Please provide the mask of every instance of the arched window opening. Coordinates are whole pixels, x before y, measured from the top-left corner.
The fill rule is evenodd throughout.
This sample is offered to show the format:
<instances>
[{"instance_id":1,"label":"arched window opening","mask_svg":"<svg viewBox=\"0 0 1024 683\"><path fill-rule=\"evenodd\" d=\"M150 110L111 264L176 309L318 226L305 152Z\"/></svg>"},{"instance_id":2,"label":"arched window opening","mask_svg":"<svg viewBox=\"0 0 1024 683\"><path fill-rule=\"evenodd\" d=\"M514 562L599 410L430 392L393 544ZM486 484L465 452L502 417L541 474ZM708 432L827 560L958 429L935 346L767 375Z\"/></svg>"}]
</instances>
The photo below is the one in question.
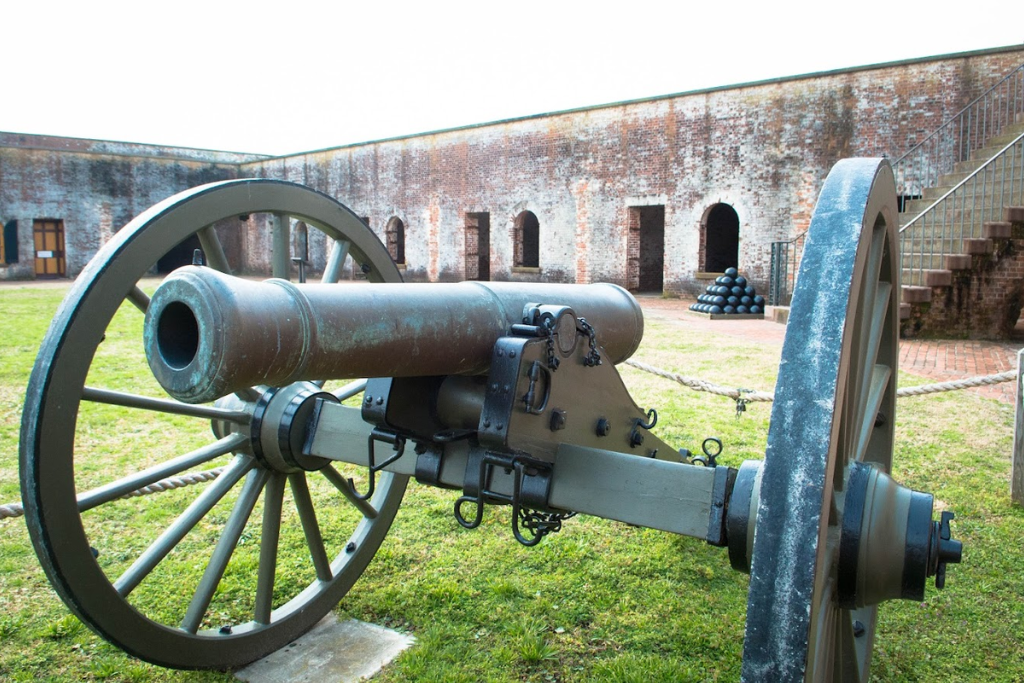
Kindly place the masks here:
<instances>
[{"instance_id":1,"label":"arched window opening","mask_svg":"<svg viewBox=\"0 0 1024 683\"><path fill-rule=\"evenodd\" d=\"M385 230L386 238L386 244L388 252L391 257L396 264L403 265L406 263L405 250L405 226L403 221L397 217L392 217L388 222Z\"/></svg>"},{"instance_id":2,"label":"arched window opening","mask_svg":"<svg viewBox=\"0 0 1024 683\"><path fill-rule=\"evenodd\" d=\"M731 267L738 267L739 223L739 218L735 210L729 204L717 203L708 210L705 226L706 231L705 248L705 271L714 273L722 272Z\"/></svg>"},{"instance_id":3,"label":"arched window opening","mask_svg":"<svg viewBox=\"0 0 1024 683\"><path fill-rule=\"evenodd\" d=\"M515 254L514 265L520 267L539 268L539 220L533 212L526 210L516 216L514 223L514 248Z\"/></svg>"}]
</instances>

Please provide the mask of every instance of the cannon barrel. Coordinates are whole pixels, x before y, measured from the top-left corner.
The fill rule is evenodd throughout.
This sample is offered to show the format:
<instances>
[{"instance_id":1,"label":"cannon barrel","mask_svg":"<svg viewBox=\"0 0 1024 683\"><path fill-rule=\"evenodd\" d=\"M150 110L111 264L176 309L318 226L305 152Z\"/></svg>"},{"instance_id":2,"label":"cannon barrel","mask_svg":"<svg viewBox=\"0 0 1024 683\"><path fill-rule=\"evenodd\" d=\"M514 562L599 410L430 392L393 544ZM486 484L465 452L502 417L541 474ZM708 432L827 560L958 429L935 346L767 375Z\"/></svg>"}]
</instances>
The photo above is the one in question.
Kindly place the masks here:
<instances>
[{"instance_id":1,"label":"cannon barrel","mask_svg":"<svg viewBox=\"0 0 1024 683\"><path fill-rule=\"evenodd\" d=\"M575 285L483 282L363 284L293 284L284 280L248 281L205 267L186 266L169 275L156 291L147 310L143 342L154 376L169 394L186 403L203 403L257 384L280 385L302 380L368 377L403 377L484 373L489 369L494 342L523 320L524 307L530 303L568 306L593 326L610 362L618 363L633 355L643 337L643 315L637 302L624 288L610 284Z\"/></svg>"}]
</instances>

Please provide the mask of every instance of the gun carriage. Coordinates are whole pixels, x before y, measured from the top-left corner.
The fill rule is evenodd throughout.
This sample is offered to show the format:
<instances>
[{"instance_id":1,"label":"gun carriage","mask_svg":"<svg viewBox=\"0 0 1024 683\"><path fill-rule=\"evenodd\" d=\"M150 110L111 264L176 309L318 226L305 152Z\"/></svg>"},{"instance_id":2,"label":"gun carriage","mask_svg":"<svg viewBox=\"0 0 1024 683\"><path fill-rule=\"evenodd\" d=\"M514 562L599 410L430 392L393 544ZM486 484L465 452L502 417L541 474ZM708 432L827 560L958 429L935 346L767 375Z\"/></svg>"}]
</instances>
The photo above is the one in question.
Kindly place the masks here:
<instances>
[{"instance_id":1,"label":"gun carriage","mask_svg":"<svg viewBox=\"0 0 1024 683\"><path fill-rule=\"evenodd\" d=\"M840 161L825 183L809 232L784 345L765 459L730 468L717 463L720 444L707 440L700 456L655 436L656 411L637 407L614 368L641 344L644 318L632 295L617 286L495 283L405 284L383 245L357 216L328 196L295 184L269 180L227 181L189 190L152 207L115 235L82 273L50 326L29 384L21 432L21 479L28 527L42 565L59 596L93 630L133 655L169 667L235 668L281 648L310 628L350 590L384 540L409 479L454 490L454 517L466 528L478 527L488 506L508 507L510 534L527 546L558 530L565 518L579 512L684 535L725 548L733 568L751 574L743 667L745 680L867 680L878 605L890 599L922 600L929 576L941 587L947 562L959 562L961 545L950 536L948 511L934 522L932 496L900 486L891 477L898 331L898 254L895 187L886 161ZM84 405L109 404L209 419L214 441L136 472L108 474L99 486L76 422ZM227 456L229 463L148 546L113 570L104 555L103 527L88 523L89 511L197 465ZM236 499L184 614L171 619L132 603L131 594L229 492ZM106 331L124 301L145 313L143 341L152 373L171 400L94 387L86 381ZM272 281L256 282L233 277L213 224L228 217L271 213L275 244ZM211 629L206 614L252 511L262 499L263 526L248 588L255 594L250 615ZM322 280L315 284L292 281L287 243L291 218L322 231L332 248ZM291 567L277 561L280 519L294 506L316 575L308 585L292 585ZM169 275L150 299L137 284L162 255L195 234L204 258ZM339 553L329 555L321 528L340 505L354 515ZM369 285L337 286L346 257L366 275ZM324 480L343 503L317 507L308 491ZM361 484L339 473L342 466L362 470ZM368 377L328 391L325 381Z\"/></svg>"}]
</instances>

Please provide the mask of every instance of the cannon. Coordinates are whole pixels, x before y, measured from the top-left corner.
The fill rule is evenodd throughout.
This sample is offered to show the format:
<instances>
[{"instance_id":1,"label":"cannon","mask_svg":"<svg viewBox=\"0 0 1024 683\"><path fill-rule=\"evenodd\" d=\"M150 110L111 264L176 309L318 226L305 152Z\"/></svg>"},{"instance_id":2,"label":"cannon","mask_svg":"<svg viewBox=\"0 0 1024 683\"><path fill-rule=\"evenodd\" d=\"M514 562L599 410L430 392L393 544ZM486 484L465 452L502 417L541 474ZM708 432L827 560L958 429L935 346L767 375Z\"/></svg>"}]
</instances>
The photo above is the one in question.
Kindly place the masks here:
<instances>
[{"instance_id":1,"label":"cannon","mask_svg":"<svg viewBox=\"0 0 1024 683\"><path fill-rule=\"evenodd\" d=\"M144 212L109 240L78 278L48 329L28 386L20 442L21 481L27 525L40 562L59 597L91 629L132 655L170 668L239 667L285 646L314 625L349 592L385 539L409 480L453 490L452 516L465 528L478 528L488 507L507 513L509 535L528 546L556 533L568 517L582 513L679 534L722 548L734 569L751 574L742 669L745 680L867 680L879 604L894 599L921 600L930 576L941 589L947 563L960 562L962 547L950 534L950 511L933 521L933 496L903 487L892 479L899 284L896 200L892 171L883 159L841 161L826 179L808 234L785 339L765 458L733 468L719 464L713 438L697 456L656 436L657 410L636 405L614 367L638 349L643 333L643 314L630 294L618 286L497 283L405 284L381 241L350 211L328 195L285 181L250 179L213 183L178 194ZM233 277L215 225L221 221L267 213L275 244L271 279L260 282ZM208 485L179 491L181 512L171 518L126 509L122 498L214 462L224 462ZM293 282L287 244L292 219L322 232L331 251L320 283ZM185 606L139 597L139 588L175 576L169 564L195 551L203 573ZM116 387L95 387L90 378L95 363L117 366L122 344L139 344L139 330L152 377L132 374ZM201 245L194 263L170 274L150 298L138 284L163 254L195 235ZM97 472L86 425L98 422L123 432L124 470ZM211 438L148 432L146 416L155 413L203 422ZM280 562L278 546L287 523L301 529L309 566ZM210 613L215 594L247 592L241 607ZM124 525L140 527L124 548L112 549L109 537ZM347 259L369 283L338 285ZM107 406L128 407L137 418L126 423ZM258 509L263 523L249 524Z\"/></svg>"}]
</instances>

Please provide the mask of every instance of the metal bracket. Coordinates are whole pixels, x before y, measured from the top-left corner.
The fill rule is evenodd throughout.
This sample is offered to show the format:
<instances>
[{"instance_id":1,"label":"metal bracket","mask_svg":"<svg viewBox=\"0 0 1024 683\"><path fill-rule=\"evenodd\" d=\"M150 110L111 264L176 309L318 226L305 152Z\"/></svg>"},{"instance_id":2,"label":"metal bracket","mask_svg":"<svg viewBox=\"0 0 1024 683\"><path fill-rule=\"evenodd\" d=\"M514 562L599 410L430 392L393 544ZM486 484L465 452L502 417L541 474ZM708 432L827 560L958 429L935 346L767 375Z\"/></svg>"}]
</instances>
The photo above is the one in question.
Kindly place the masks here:
<instances>
[{"instance_id":1,"label":"metal bracket","mask_svg":"<svg viewBox=\"0 0 1024 683\"><path fill-rule=\"evenodd\" d=\"M546 534L560 530L562 521L575 513L541 512L534 508L545 508L550 489L553 469L550 463L525 456L481 451L471 456L466 472L476 469L477 477L474 482L467 478L463 496L455 500L454 515L458 523L468 529L475 529L481 524L486 503L512 505L512 532L517 541L526 546L536 546ZM503 494L490 487L495 468L500 468L513 476L512 495ZM473 504L475 508L471 520L461 513L464 504ZM524 535L522 527L527 529L529 536Z\"/></svg>"},{"instance_id":2,"label":"metal bracket","mask_svg":"<svg viewBox=\"0 0 1024 683\"><path fill-rule=\"evenodd\" d=\"M400 435L374 428L368 438L368 460L369 470L368 475L369 483L367 493L359 494L354 482L350 477L349 484L357 498L365 501L372 497L375 489L375 478L377 473L396 461L404 454L406 439ZM380 464L375 463L375 446L376 441L392 444L395 453Z\"/></svg>"}]
</instances>

